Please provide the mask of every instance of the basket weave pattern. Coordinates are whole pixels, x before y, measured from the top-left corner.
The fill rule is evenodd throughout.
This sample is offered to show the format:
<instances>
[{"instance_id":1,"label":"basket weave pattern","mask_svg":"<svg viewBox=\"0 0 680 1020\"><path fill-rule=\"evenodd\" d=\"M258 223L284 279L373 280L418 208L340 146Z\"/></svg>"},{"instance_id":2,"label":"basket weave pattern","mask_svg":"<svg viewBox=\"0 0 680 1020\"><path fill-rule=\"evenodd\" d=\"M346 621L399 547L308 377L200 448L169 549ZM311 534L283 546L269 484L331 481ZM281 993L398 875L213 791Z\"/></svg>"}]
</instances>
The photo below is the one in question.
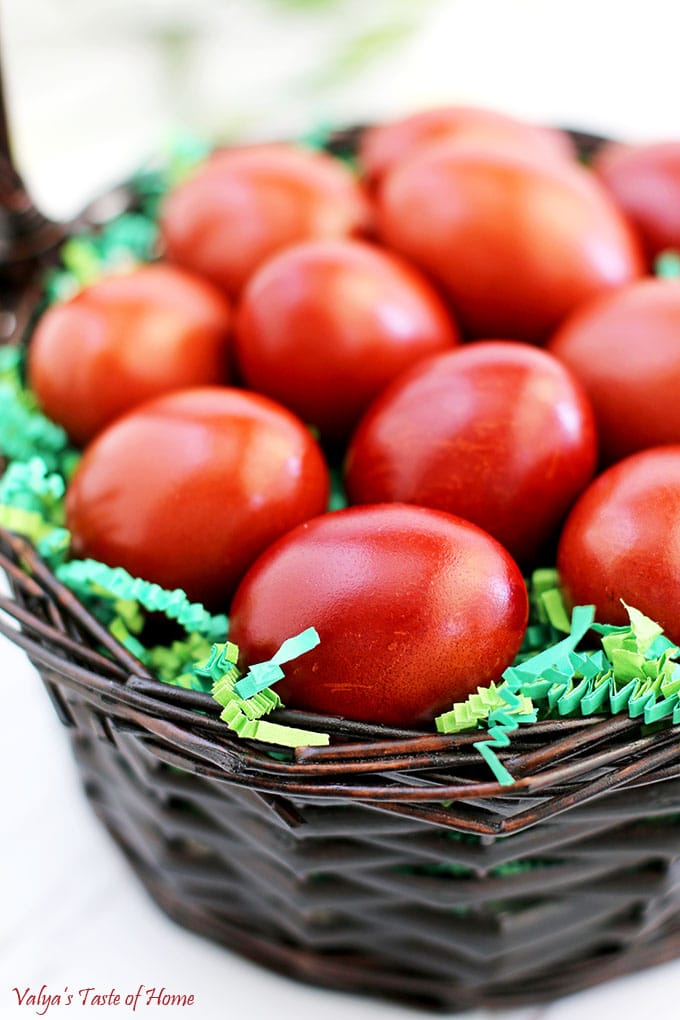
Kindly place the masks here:
<instances>
[{"instance_id":1,"label":"basket weave pattern","mask_svg":"<svg viewBox=\"0 0 680 1020\"><path fill-rule=\"evenodd\" d=\"M10 577L14 597L0 599L0 608L19 622L20 630L2 618L0 629L28 651L70 736L87 797L155 899L174 919L280 971L322 984L391 996L436 1008L511 1005L550 998L680 954L680 742L676 728L642 736L639 723L628 718L537 723L516 736L504 762L519 779L512 789L489 782L468 735L399 734L385 728L335 722L336 747L298 751L296 762L277 762L256 746L232 737L217 717L220 708L206 695L166 686L153 679L46 569L27 542L5 533L0 548L0 565ZM333 728L333 721L283 710L280 720Z\"/></svg>"}]
</instances>

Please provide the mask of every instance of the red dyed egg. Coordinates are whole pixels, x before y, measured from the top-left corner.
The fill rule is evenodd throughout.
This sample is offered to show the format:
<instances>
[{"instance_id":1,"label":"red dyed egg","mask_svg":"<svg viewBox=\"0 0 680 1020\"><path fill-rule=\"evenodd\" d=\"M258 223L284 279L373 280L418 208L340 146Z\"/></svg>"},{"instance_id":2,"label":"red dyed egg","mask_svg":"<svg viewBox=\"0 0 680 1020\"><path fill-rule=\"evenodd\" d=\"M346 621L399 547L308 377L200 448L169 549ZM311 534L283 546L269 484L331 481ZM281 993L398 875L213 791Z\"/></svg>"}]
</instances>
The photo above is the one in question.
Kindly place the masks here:
<instances>
[{"instance_id":1,"label":"red dyed egg","mask_svg":"<svg viewBox=\"0 0 680 1020\"><path fill-rule=\"evenodd\" d=\"M285 666L286 677L276 685L287 706L367 721L409 726L428 720L480 686L498 679L519 650L527 620L527 593L518 567L500 545L472 524L432 510L394 505L353 508L312 519L279 540L258 559L239 587L230 610L230 638L238 644L243 658L250 663L269 658L285 639L313 625L318 631L321 645Z\"/></svg>"},{"instance_id":2,"label":"red dyed egg","mask_svg":"<svg viewBox=\"0 0 680 1020\"><path fill-rule=\"evenodd\" d=\"M304 420L317 426L325 438L345 439L372 399L393 378L422 357L453 346L459 340L452 317L428 281L400 258L356 240L309 242L292 247L266 263L251 280L243 294L237 322L237 358L244 379L249 386L280 401Z\"/></svg>"},{"instance_id":3,"label":"red dyed egg","mask_svg":"<svg viewBox=\"0 0 680 1020\"><path fill-rule=\"evenodd\" d=\"M254 271L268 258L285 247L305 239L342 237L364 231L368 222L368 205L355 178L346 166L327 154L289 145L267 145L228 150L216 154L166 198L160 216L161 233L168 258L205 276L231 294L237 294Z\"/></svg>"},{"instance_id":4,"label":"red dyed egg","mask_svg":"<svg viewBox=\"0 0 680 1020\"><path fill-rule=\"evenodd\" d=\"M616 202L638 233L651 263L656 255L666 249L680 250L680 142L671 141L652 144L632 146L613 144L605 146L594 160L594 169Z\"/></svg>"},{"instance_id":5,"label":"red dyed egg","mask_svg":"<svg viewBox=\"0 0 680 1020\"><path fill-rule=\"evenodd\" d=\"M87 449L69 487L66 502L66 521L73 534L73 553L123 567L135 575L169 588L182 587L192 599L224 609L237 583L255 558L278 536L325 509L328 496L327 471L320 452L307 429L288 411L264 397L229 388L197 388L166 396L144 404L108 427Z\"/></svg>"},{"instance_id":6,"label":"red dyed egg","mask_svg":"<svg viewBox=\"0 0 680 1020\"><path fill-rule=\"evenodd\" d=\"M554 357L527 344L488 340L430 358L395 381L374 403L351 440L346 463L346 486L351 503L408 502L444 510L475 522L499 540L521 563L530 564L557 533L569 507L594 474L597 453L593 413L580 385Z\"/></svg>"},{"instance_id":7,"label":"red dyed egg","mask_svg":"<svg viewBox=\"0 0 680 1020\"><path fill-rule=\"evenodd\" d=\"M581 381L591 400L596 416L603 461L610 463L642 449L680 442L680 281L644 279L586 305L569 317L550 342L549 348Z\"/></svg>"},{"instance_id":8,"label":"red dyed egg","mask_svg":"<svg viewBox=\"0 0 680 1020\"><path fill-rule=\"evenodd\" d=\"M225 298L207 282L179 268L162 264L143 265L129 273L104 278L81 291L69 301L51 306L40 319L30 342L28 365L29 383L46 415L64 427L75 445L83 445L111 421L132 407L160 394L195 385L227 383L231 310Z\"/></svg>"},{"instance_id":9,"label":"red dyed egg","mask_svg":"<svg viewBox=\"0 0 680 1020\"><path fill-rule=\"evenodd\" d=\"M676 539L680 534L680 445L642 451L616 464L596 479L578 500L565 525L558 549L558 568L566 598L570 604L595 604L599 622L623 625L629 621L621 599L658 622L672 641L680 642L680 544Z\"/></svg>"},{"instance_id":10,"label":"red dyed egg","mask_svg":"<svg viewBox=\"0 0 680 1020\"><path fill-rule=\"evenodd\" d=\"M537 158L549 161L575 159L575 154L570 139L562 132L528 123L498 112L481 108L461 106L449 106L422 111L366 130L360 142L359 157L361 166L369 180L376 181L433 142L445 140L461 145L532 154Z\"/></svg>"},{"instance_id":11,"label":"red dyed egg","mask_svg":"<svg viewBox=\"0 0 680 1020\"><path fill-rule=\"evenodd\" d=\"M378 197L378 230L384 242L416 263L442 285L464 330L474 337L507 337L542 343L573 308L583 301L624 284L642 273L643 265L635 238L623 217L597 180L577 166L541 164L503 153L466 151L446 141L429 146L386 177Z\"/></svg>"}]
</instances>

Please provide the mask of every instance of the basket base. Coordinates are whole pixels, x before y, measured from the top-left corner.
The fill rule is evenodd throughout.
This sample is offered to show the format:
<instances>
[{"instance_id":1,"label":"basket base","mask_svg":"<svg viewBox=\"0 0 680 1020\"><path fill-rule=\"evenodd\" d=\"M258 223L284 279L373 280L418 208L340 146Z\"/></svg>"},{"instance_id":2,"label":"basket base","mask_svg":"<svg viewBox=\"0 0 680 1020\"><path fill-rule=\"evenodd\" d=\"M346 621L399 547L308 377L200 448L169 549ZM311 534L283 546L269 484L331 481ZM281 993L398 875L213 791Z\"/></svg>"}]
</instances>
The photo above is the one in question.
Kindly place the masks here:
<instances>
[{"instance_id":1,"label":"basket base","mask_svg":"<svg viewBox=\"0 0 680 1020\"><path fill-rule=\"evenodd\" d=\"M59 684L58 706L69 730L81 778L93 810L125 854L153 899L175 922L281 974L324 987L385 998L427 1010L449 1012L537 1005L680 956L680 779L674 770L663 780L601 797L597 803L503 839L465 837L437 823L336 798L291 799L223 779L219 771L169 752L138 727L101 714L90 702ZM42 670L49 689L58 685L56 674Z\"/></svg>"},{"instance_id":2,"label":"basket base","mask_svg":"<svg viewBox=\"0 0 680 1020\"><path fill-rule=\"evenodd\" d=\"M333 990L387 999L431 1012L457 1013L480 1008L497 1009L519 1008L550 1002L629 974L680 958L680 918L674 915L667 923L654 929L647 941L636 940L632 946L615 946L588 959L561 965L552 976L517 982L470 986L433 980L419 975L381 970L370 957L346 953L321 953L266 938L244 929L242 917L229 918L187 903L184 897L178 896L170 883L162 881L130 848L123 837L95 805L95 811L104 826L119 846L154 902L177 924L218 943L246 958L283 976Z\"/></svg>"}]
</instances>

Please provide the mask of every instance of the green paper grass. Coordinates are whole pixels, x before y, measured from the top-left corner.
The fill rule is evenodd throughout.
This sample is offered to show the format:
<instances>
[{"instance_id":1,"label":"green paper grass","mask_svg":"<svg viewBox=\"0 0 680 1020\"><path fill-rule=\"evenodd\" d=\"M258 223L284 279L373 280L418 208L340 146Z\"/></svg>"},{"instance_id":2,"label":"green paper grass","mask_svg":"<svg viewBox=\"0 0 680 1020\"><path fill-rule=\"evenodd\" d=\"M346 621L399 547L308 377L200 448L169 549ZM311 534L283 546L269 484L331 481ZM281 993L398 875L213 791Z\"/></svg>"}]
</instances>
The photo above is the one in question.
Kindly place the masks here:
<instances>
[{"instance_id":1,"label":"green paper grass","mask_svg":"<svg viewBox=\"0 0 680 1020\"><path fill-rule=\"evenodd\" d=\"M48 304L72 298L81 289L91 285L105 276L126 271L138 265L152 261L157 256L158 230L155 221L143 213L131 212L122 214L96 230L84 231L69 238L60 248L61 266L48 272L45 282L45 294Z\"/></svg>"},{"instance_id":2,"label":"green paper grass","mask_svg":"<svg viewBox=\"0 0 680 1020\"><path fill-rule=\"evenodd\" d=\"M29 462L38 459L43 460L45 473L57 471L65 478L69 478L80 456L70 445L65 431L41 413L32 394L24 388L21 375L23 362L21 349L14 347L2 347L0 351L0 450L7 461Z\"/></svg>"},{"instance_id":3,"label":"green paper grass","mask_svg":"<svg viewBox=\"0 0 680 1020\"><path fill-rule=\"evenodd\" d=\"M454 734L475 728L482 722L488 720L491 714L500 710L512 711L522 723L536 720L536 711L530 698L522 695L515 706L511 708L497 685L493 683L487 688L480 687L463 702L456 703L450 711L442 714L435 719L436 730L443 734Z\"/></svg>"},{"instance_id":4,"label":"green paper grass","mask_svg":"<svg viewBox=\"0 0 680 1020\"><path fill-rule=\"evenodd\" d=\"M7 506L36 512L48 523L62 525L64 520L63 501L66 485L63 477L56 472L50 473L43 459L38 457L32 457L28 462L12 462L0 479L0 503Z\"/></svg>"},{"instance_id":5,"label":"green paper grass","mask_svg":"<svg viewBox=\"0 0 680 1020\"><path fill-rule=\"evenodd\" d=\"M0 527L26 538L33 543L42 557L50 564L55 564L60 561L67 552L70 542L70 533L65 529L56 527L46 522L40 513L22 508L4 504L0 504Z\"/></svg>"},{"instance_id":6,"label":"green paper grass","mask_svg":"<svg viewBox=\"0 0 680 1020\"><path fill-rule=\"evenodd\" d=\"M270 660L251 666L245 677L237 682L234 689L236 694L242 698L248 698L269 687L284 676L281 666L318 646L320 639L318 633L315 628L311 627L299 634L286 640Z\"/></svg>"},{"instance_id":7,"label":"green paper grass","mask_svg":"<svg viewBox=\"0 0 680 1020\"><path fill-rule=\"evenodd\" d=\"M72 560L56 568L57 577L73 591L86 601L90 595L108 597L135 602L149 612L158 612L182 626L188 633L196 632L214 641L216 637L225 635L227 630L227 618L223 615L211 615L200 603L192 603L181 589L167 590L158 585L134 577L121 567L113 568L92 559Z\"/></svg>"},{"instance_id":8,"label":"green paper grass","mask_svg":"<svg viewBox=\"0 0 680 1020\"><path fill-rule=\"evenodd\" d=\"M680 252L672 249L660 252L655 261L654 268L654 272L657 277L668 279L676 279L680 278Z\"/></svg>"},{"instance_id":9,"label":"green paper grass","mask_svg":"<svg viewBox=\"0 0 680 1020\"><path fill-rule=\"evenodd\" d=\"M204 636L196 632L192 632L183 640L173 641L169 646L163 645L154 646L146 652L145 662L159 679L167 683L210 694L212 683L192 672L195 662L207 659L211 650L211 644Z\"/></svg>"},{"instance_id":10,"label":"green paper grass","mask_svg":"<svg viewBox=\"0 0 680 1020\"><path fill-rule=\"evenodd\" d=\"M670 719L674 724L680 723L680 649L663 636L661 627L634 608L624 604L630 618L628 626L618 627L594 624L594 606L575 607L572 613L569 636L505 670L502 683L485 694L481 691L436 719L438 732L453 733L486 725L490 739L473 744L502 785L512 785L514 780L497 756L496 751L509 746L511 733L523 722L530 722L537 718L587 716L599 713L617 714L625 712L632 718L641 718L646 725ZM601 634L601 649L579 652L577 647L590 629ZM558 610L555 619L560 620L561 614Z\"/></svg>"},{"instance_id":11,"label":"green paper grass","mask_svg":"<svg viewBox=\"0 0 680 1020\"><path fill-rule=\"evenodd\" d=\"M240 737L291 748L310 746L327 746L330 742L328 734L271 723L261 718L283 705L280 698L269 686L283 675L280 665L294 659L315 647L319 642L318 634L313 627L286 640L269 661L252 665L243 681L238 670L238 648L232 643L213 646L210 657L195 667L197 676L212 678L212 696L223 708L220 718ZM267 677L267 685L258 688L258 677ZM261 668L274 666L274 671Z\"/></svg>"}]
</instances>

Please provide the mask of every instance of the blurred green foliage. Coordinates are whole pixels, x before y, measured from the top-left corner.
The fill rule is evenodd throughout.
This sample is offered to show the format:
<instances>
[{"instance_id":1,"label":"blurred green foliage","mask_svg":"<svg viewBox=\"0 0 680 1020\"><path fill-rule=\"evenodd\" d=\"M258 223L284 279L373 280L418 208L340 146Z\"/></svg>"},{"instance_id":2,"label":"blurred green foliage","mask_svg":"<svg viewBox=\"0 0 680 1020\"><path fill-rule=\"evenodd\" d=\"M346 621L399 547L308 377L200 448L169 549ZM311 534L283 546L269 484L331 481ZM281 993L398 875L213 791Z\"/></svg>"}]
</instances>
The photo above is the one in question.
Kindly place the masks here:
<instances>
[{"instance_id":1,"label":"blurred green foliage","mask_svg":"<svg viewBox=\"0 0 680 1020\"><path fill-rule=\"evenodd\" d=\"M273 6L284 9L299 10L319 10L323 11L343 6L343 0L268 0Z\"/></svg>"},{"instance_id":2,"label":"blurred green foliage","mask_svg":"<svg viewBox=\"0 0 680 1020\"><path fill-rule=\"evenodd\" d=\"M318 88L333 88L361 75L407 42L418 30L438 0L390 0L389 4L374 0L373 7L363 8L373 13L370 19L357 19L355 0L264 0L265 6L293 14L328 15L337 20L339 30L336 44L333 49L324 52L318 69L311 71L306 83Z\"/></svg>"},{"instance_id":3,"label":"blurred green foliage","mask_svg":"<svg viewBox=\"0 0 680 1020\"><path fill-rule=\"evenodd\" d=\"M236 66L244 51L234 56L229 47L238 47L238 31L251 31L255 24L269 45L279 37L284 48L298 35L311 43L300 48L300 60L283 70L276 66L272 71L263 63L260 79L265 83L270 75L277 104L294 108L310 105L322 118L345 88L367 78L384 64L389 67L419 34L437 6L454 0L347 0L228 0L238 17L234 36L225 35L225 67ZM182 17L155 22L149 36L155 47L164 76L168 109L178 124L191 124L203 133L224 141L251 131L266 114L266 106L259 97L252 98L247 90L227 104L212 111L208 103L197 107L193 83L205 39L209 34L210 18ZM196 7L209 7L221 0L194 0ZM241 3L247 10L247 16L240 12Z\"/></svg>"},{"instance_id":4,"label":"blurred green foliage","mask_svg":"<svg viewBox=\"0 0 680 1020\"><path fill-rule=\"evenodd\" d=\"M317 79L321 85L332 86L359 75L370 68L372 64L385 57L409 38L417 26L409 18L370 28L342 42Z\"/></svg>"}]
</instances>

